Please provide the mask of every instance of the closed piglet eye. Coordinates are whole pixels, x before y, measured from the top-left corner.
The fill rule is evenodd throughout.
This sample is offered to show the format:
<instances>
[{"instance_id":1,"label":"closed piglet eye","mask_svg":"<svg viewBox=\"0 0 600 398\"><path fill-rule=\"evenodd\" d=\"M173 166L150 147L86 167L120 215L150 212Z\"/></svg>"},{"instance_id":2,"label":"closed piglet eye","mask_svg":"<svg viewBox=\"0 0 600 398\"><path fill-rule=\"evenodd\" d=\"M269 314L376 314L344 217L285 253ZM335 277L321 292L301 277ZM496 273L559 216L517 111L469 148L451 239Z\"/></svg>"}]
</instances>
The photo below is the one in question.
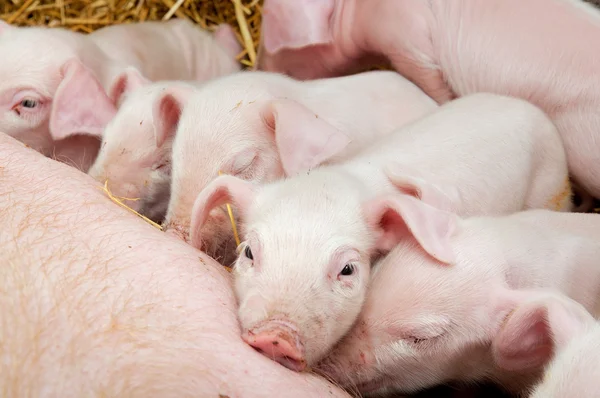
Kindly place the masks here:
<instances>
[{"instance_id":1,"label":"closed piglet eye","mask_svg":"<svg viewBox=\"0 0 600 398\"><path fill-rule=\"evenodd\" d=\"M405 340L413 344L419 344L427 341L429 339L425 338L422 338L414 336L408 336Z\"/></svg>"}]
</instances>

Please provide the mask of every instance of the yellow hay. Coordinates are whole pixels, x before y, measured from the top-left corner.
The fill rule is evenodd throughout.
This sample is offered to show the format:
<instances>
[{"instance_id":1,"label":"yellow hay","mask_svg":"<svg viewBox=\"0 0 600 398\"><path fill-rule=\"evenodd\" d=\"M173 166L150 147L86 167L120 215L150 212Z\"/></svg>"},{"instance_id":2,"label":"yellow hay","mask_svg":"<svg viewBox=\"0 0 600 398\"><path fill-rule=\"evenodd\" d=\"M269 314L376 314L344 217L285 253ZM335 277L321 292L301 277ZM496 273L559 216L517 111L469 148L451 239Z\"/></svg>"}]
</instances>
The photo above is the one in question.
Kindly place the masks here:
<instances>
[{"instance_id":1,"label":"yellow hay","mask_svg":"<svg viewBox=\"0 0 600 398\"><path fill-rule=\"evenodd\" d=\"M236 243L236 247L239 247L241 242L240 241L235 221L231 208L230 204L228 202L226 205L228 212L228 213L232 227L233 232ZM220 171L218 172L220 176L224 174Z\"/></svg>"},{"instance_id":2,"label":"yellow hay","mask_svg":"<svg viewBox=\"0 0 600 398\"><path fill-rule=\"evenodd\" d=\"M117 204L133 213L147 222L151 225L158 229L162 231L163 227L158 224L134 210L122 202L124 200L131 200L135 201L140 199L138 198L131 198L117 197L111 193L108 187L108 180L106 180L104 185L103 190L111 200Z\"/></svg>"}]
</instances>

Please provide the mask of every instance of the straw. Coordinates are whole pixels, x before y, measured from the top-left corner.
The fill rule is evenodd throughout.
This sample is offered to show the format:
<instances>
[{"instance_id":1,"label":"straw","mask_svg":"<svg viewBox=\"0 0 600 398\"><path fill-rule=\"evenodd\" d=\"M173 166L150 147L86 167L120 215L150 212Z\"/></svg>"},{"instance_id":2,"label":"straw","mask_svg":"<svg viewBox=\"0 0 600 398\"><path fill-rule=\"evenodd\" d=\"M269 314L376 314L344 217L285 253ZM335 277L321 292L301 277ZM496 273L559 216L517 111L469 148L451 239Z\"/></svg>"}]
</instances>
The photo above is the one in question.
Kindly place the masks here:
<instances>
[{"instance_id":1,"label":"straw","mask_svg":"<svg viewBox=\"0 0 600 398\"><path fill-rule=\"evenodd\" d=\"M106 180L104 185L103 190L111 200L117 204L133 213L147 222L151 225L158 229L162 231L163 228L160 225L134 210L122 202L124 200L133 200L131 201L139 200L139 198L131 198L117 197L111 193L108 187L108 180Z\"/></svg>"},{"instance_id":2,"label":"straw","mask_svg":"<svg viewBox=\"0 0 600 398\"><path fill-rule=\"evenodd\" d=\"M220 23L228 23L235 29L238 40L244 48L238 58L243 65L252 67L256 60L257 49L259 42L262 0L93 0L0 0L0 18L15 25L22 26L37 26L64 27L71 30L86 33L114 24L178 18L184 18L196 23L199 27L211 30Z\"/></svg>"},{"instance_id":3,"label":"straw","mask_svg":"<svg viewBox=\"0 0 600 398\"><path fill-rule=\"evenodd\" d=\"M240 241L235 221L230 204L228 202L226 205L228 213L232 227L233 232L236 243L236 247L240 247ZM221 171L218 172L219 176L223 175Z\"/></svg>"}]
</instances>

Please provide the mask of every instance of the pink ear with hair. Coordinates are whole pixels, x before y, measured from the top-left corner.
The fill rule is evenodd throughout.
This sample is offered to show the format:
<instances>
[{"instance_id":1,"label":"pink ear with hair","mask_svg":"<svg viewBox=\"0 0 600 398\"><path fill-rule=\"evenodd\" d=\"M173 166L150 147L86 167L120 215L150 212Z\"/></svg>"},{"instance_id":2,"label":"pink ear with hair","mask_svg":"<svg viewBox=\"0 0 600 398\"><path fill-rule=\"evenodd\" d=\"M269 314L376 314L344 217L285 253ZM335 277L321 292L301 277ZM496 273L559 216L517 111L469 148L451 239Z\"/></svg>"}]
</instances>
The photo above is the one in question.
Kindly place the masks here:
<instances>
[{"instance_id":1,"label":"pink ear with hair","mask_svg":"<svg viewBox=\"0 0 600 398\"><path fill-rule=\"evenodd\" d=\"M440 187L428 181L423 173L404 165L395 162L387 165L384 171L386 175L392 183L395 186L401 191L413 196L434 207L441 210L449 211L453 211L453 198L456 203L458 195L456 188L449 186Z\"/></svg>"},{"instance_id":2,"label":"pink ear with hair","mask_svg":"<svg viewBox=\"0 0 600 398\"><path fill-rule=\"evenodd\" d=\"M287 176L292 176L316 167L337 155L346 148L350 141L349 137L321 118L316 114L295 100L283 99L270 101L263 112L263 117L268 127L273 131L275 141L283 168Z\"/></svg>"},{"instance_id":3,"label":"pink ear with hair","mask_svg":"<svg viewBox=\"0 0 600 398\"><path fill-rule=\"evenodd\" d=\"M186 104L193 92L193 87L189 86L173 86L163 91L155 100L153 106L153 120L155 128L155 136L157 149L162 147L167 141L172 139L176 133L181 115Z\"/></svg>"},{"instance_id":4,"label":"pink ear with hair","mask_svg":"<svg viewBox=\"0 0 600 398\"><path fill-rule=\"evenodd\" d=\"M409 195L398 194L381 197L370 201L364 204L363 210L369 225L378 235L376 246L379 250L389 251L408 235L412 235L424 250L434 258L443 263L449 264L455 261L455 254L451 245L450 238L456 227L456 216L451 213L437 209Z\"/></svg>"},{"instance_id":5,"label":"pink ear with hair","mask_svg":"<svg viewBox=\"0 0 600 398\"><path fill-rule=\"evenodd\" d=\"M527 298L516 300L513 310L506 319L494 339L492 346L492 350L496 363L501 367L510 371L520 371L531 370L545 366L553 357L556 349L564 347L574 338L584 332L587 326L594 324L594 319L580 304L567 297L555 292L544 291L522 294Z\"/></svg>"},{"instance_id":6,"label":"pink ear with hair","mask_svg":"<svg viewBox=\"0 0 600 398\"><path fill-rule=\"evenodd\" d=\"M245 216L250 205L254 201L255 193L255 186L251 183L236 177L228 175L224 175L218 177L203 189L196 199L192 211L190 229L190 237L192 245L197 248L201 249L202 245L201 238L201 230L208 217L211 210L226 203L230 203L235 209L241 217Z\"/></svg>"},{"instance_id":7,"label":"pink ear with hair","mask_svg":"<svg viewBox=\"0 0 600 398\"><path fill-rule=\"evenodd\" d=\"M213 36L216 41L226 52L231 58L235 58L239 54L242 52L243 48L239 42L232 26L226 23L220 23L217 27L213 34Z\"/></svg>"},{"instance_id":8,"label":"pink ear with hair","mask_svg":"<svg viewBox=\"0 0 600 398\"><path fill-rule=\"evenodd\" d=\"M109 91L109 97L112 103L118 106L125 94L151 83L150 80L146 79L135 67L128 67L116 77Z\"/></svg>"},{"instance_id":9,"label":"pink ear with hair","mask_svg":"<svg viewBox=\"0 0 600 398\"><path fill-rule=\"evenodd\" d=\"M261 30L262 44L267 52L273 54L283 49L296 49L314 45L331 44L333 40L331 23L335 5L335 0L265 0L262 10L262 25Z\"/></svg>"},{"instance_id":10,"label":"pink ear with hair","mask_svg":"<svg viewBox=\"0 0 600 398\"><path fill-rule=\"evenodd\" d=\"M49 124L51 135L54 140L60 140L76 134L83 134L101 137L105 127L116 114L116 108L93 72L77 59L73 58L64 63L61 69L62 79L53 98Z\"/></svg>"}]
</instances>

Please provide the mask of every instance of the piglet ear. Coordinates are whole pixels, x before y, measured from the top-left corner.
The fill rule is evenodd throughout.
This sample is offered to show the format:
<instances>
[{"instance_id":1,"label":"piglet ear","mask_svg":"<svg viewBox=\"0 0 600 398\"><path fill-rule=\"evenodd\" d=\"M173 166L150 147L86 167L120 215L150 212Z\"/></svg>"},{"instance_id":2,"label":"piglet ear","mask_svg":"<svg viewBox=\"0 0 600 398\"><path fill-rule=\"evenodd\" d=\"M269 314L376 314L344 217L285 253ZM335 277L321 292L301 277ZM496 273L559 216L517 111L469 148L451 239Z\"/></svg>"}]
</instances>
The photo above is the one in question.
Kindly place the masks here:
<instances>
[{"instance_id":1,"label":"piglet ear","mask_svg":"<svg viewBox=\"0 0 600 398\"><path fill-rule=\"evenodd\" d=\"M115 107L106 94L102 86L92 71L85 66L77 59L71 59L62 65L61 72L63 78L57 89L52 102L52 107L49 124L51 136L55 140L61 140L75 134L83 134L101 137L105 126L110 122L116 113Z\"/></svg>"},{"instance_id":2,"label":"piglet ear","mask_svg":"<svg viewBox=\"0 0 600 398\"><path fill-rule=\"evenodd\" d=\"M314 45L328 44L333 42L331 22L335 6L335 0L265 0L262 10L262 25L261 30L262 44L267 52L273 54L283 49L296 49Z\"/></svg>"},{"instance_id":3,"label":"piglet ear","mask_svg":"<svg viewBox=\"0 0 600 398\"><path fill-rule=\"evenodd\" d=\"M120 103L124 95L143 86L150 84L151 82L147 79L134 67L129 66L122 72L118 75L112 84L109 93L109 97L112 103L116 106Z\"/></svg>"},{"instance_id":4,"label":"piglet ear","mask_svg":"<svg viewBox=\"0 0 600 398\"><path fill-rule=\"evenodd\" d=\"M443 263L449 264L455 261L455 255L450 242L450 238L456 227L456 216L451 213L434 208L411 196L399 194L378 198L365 203L363 210L369 225L379 236L376 245L378 249L386 251L391 250L404 237L411 234L426 252L434 258Z\"/></svg>"},{"instance_id":5,"label":"piglet ear","mask_svg":"<svg viewBox=\"0 0 600 398\"><path fill-rule=\"evenodd\" d=\"M155 129L156 146L159 148L163 146L165 142L171 139L175 136L180 118L184 108L193 92L193 87L184 85L177 85L164 90L155 100L153 106L153 118Z\"/></svg>"},{"instance_id":6,"label":"piglet ear","mask_svg":"<svg viewBox=\"0 0 600 398\"><path fill-rule=\"evenodd\" d=\"M384 172L394 186L403 192L413 196L434 207L440 210L453 211L453 198L456 203L458 195L456 188L449 186L442 187L428 182L424 174L406 166L396 163L390 163L385 168Z\"/></svg>"},{"instance_id":7,"label":"piglet ear","mask_svg":"<svg viewBox=\"0 0 600 398\"><path fill-rule=\"evenodd\" d=\"M218 177L203 189L196 199L192 211L190 229L190 237L192 245L197 248L202 248L201 235L201 230L211 210L226 203L230 203L241 217L245 216L250 205L254 200L256 187L251 183L236 177L227 175L223 175Z\"/></svg>"},{"instance_id":8,"label":"piglet ear","mask_svg":"<svg viewBox=\"0 0 600 398\"><path fill-rule=\"evenodd\" d=\"M589 325L594 325L594 319L580 304L563 295L553 292L532 292L528 294L521 294L527 298L516 300L513 310L506 319L492 342L492 350L496 363L501 367L509 371L520 371L531 370L543 366L552 359L555 350L565 346L575 337L583 333Z\"/></svg>"},{"instance_id":9,"label":"piglet ear","mask_svg":"<svg viewBox=\"0 0 600 398\"><path fill-rule=\"evenodd\" d=\"M237 55L241 53L243 49L241 45L238 40L234 30L232 26L226 23L221 23L223 24L219 24L213 34L213 36L217 43L224 49L227 54L233 58L237 58Z\"/></svg>"},{"instance_id":10,"label":"piglet ear","mask_svg":"<svg viewBox=\"0 0 600 398\"><path fill-rule=\"evenodd\" d=\"M274 133L275 139L282 165L286 175L291 176L316 167L340 153L350 142L349 137L343 133L298 102L286 99L280 99L269 102L263 113L263 117L267 125Z\"/></svg>"}]
</instances>

